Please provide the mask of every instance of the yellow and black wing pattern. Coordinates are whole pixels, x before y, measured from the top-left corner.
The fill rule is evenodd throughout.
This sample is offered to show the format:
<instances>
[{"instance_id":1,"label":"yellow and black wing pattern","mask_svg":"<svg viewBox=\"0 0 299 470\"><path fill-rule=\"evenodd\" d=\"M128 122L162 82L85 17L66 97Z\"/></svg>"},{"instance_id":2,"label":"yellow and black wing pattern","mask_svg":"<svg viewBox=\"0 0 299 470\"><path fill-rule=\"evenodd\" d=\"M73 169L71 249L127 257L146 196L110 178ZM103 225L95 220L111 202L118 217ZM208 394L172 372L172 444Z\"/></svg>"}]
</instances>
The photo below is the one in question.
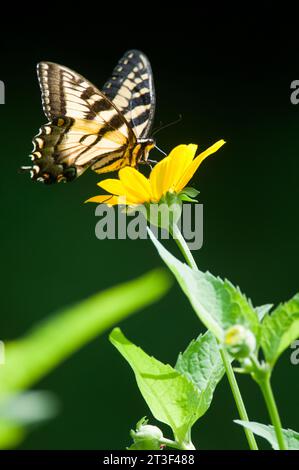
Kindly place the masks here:
<instances>
[{"instance_id":1,"label":"yellow and black wing pattern","mask_svg":"<svg viewBox=\"0 0 299 470\"><path fill-rule=\"evenodd\" d=\"M152 70L149 61L145 55L139 51L135 50L130 50L121 59L113 71L111 79L107 81L103 88L104 93L115 105L134 129L134 132L137 138L148 138L153 123L155 110L155 95Z\"/></svg>"},{"instance_id":2,"label":"yellow and black wing pattern","mask_svg":"<svg viewBox=\"0 0 299 470\"><path fill-rule=\"evenodd\" d=\"M49 184L64 181L72 181L90 167L98 173L114 171L128 165L135 166L139 161L147 159L148 152L154 145L152 139L147 139L153 119L155 101L150 64L143 53L134 50L127 52L113 72L112 78L105 85L101 92L85 78L68 68L51 62L42 62L37 65L37 72L41 90L43 110L49 122L41 127L40 131L33 140L32 165L21 169L31 172L32 179Z\"/></svg>"}]
</instances>

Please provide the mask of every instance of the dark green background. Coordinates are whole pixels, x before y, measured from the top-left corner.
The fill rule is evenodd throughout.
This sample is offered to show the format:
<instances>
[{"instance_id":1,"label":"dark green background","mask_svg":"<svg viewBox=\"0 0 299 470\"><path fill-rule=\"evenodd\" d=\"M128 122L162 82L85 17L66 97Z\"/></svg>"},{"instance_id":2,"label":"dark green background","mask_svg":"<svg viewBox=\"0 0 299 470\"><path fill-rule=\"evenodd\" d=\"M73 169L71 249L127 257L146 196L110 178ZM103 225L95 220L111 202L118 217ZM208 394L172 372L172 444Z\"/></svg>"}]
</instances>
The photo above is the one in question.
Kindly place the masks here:
<instances>
[{"instance_id":1,"label":"dark green background","mask_svg":"<svg viewBox=\"0 0 299 470\"><path fill-rule=\"evenodd\" d=\"M78 11L76 18L65 23L58 14L41 14L31 20L26 18L22 29L7 28L1 40L1 79L6 83L6 104L0 106L1 152L1 305L0 336L3 340L17 337L55 310L105 288L137 276L162 264L150 241L98 241L94 236L95 218L93 205L83 205L84 200L97 193L98 176L89 172L71 184L48 187L32 183L28 177L18 174L18 166L29 164L28 155L31 150L31 139L45 119L42 113L35 66L39 60L50 60L69 66L101 87L119 58L128 48L140 48L149 56L153 68L157 94L156 124L175 120L180 113L183 117L182 122L157 134L158 144L166 152L179 143L199 143L202 149L223 137L228 143L202 166L192 184L201 190L200 200L204 203L204 247L194 254L200 268L229 279L250 296L255 305L286 300L299 290L298 257L298 232L299 108L290 103L290 82L299 78L298 43L290 14L273 21L272 12L266 1L263 7L250 16L247 11L230 13L210 8L197 10L186 4L183 12L170 9L164 19L153 9L147 15L121 12L116 23L109 5L98 12L88 9L88 22ZM110 344L105 334L76 354L41 382L36 388L52 390L62 402L62 411L58 418L43 426L29 436L22 447L28 449L107 449L124 448L129 442L129 431L142 416L150 414L140 395L128 366ZM128 337L161 360L174 364L177 354L203 329L178 286L174 285L170 293L159 303L126 321L121 326ZM208 449L247 448L242 431L231 421L238 416L225 378L216 391L214 403L204 418L194 427L193 440L199 447ZM299 430L298 368L291 365L288 350L277 367L273 380L284 426ZM252 421L269 422L257 387L246 376L239 379Z\"/></svg>"}]
</instances>

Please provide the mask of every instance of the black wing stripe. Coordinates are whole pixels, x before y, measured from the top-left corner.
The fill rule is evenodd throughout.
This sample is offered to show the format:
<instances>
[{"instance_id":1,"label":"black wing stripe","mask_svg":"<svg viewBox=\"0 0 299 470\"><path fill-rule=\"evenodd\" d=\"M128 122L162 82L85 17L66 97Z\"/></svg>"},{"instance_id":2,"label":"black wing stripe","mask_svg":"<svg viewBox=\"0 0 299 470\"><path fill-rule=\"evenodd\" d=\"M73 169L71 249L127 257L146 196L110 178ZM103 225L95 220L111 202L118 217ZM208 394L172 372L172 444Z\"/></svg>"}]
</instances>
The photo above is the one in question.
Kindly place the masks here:
<instances>
[{"instance_id":1,"label":"black wing stripe","mask_svg":"<svg viewBox=\"0 0 299 470\"><path fill-rule=\"evenodd\" d=\"M107 111L111 109L111 105L110 105L109 101L102 99L101 100L95 101L93 105L90 108L90 117L92 117L92 115L99 113L102 111ZM82 99L82 96L81 97ZM123 121L122 122L123 124Z\"/></svg>"},{"instance_id":2,"label":"black wing stripe","mask_svg":"<svg viewBox=\"0 0 299 470\"><path fill-rule=\"evenodd\" d=\"M137 116L134 120L135 127L137 127L146 122L148 118L148 113L147 111L143 111L142 113Z\"/></svg>"},{"instance_id":3,"label":"black wing stripe","mask_svg":"<svg viewBox=\"0 0 299 470\"><path fill-rule=\"evenodd\" d=\"M111 131L111 125L115 131L121 129L122 133L131 140L135 140L132 130L123 115L111 101L101 92L83 77L64 66L48 62L40 62L37 67L42 96L43 107L46 115L50 120L58 116L68 116L76 119L95 120L102 125L106 125Z\"/></svg>"},{"instance_id":4,"label":"black wing stripe","mask_svg":"<svg viewBox=\"0 0 299 470\"><path fill-rule=\"evenodd\" d=\"M112 77L104 86L103 91L108 98L112 101L123 114L132 127L137 137L147 137L150 131L153 122L155 106L155 95L151 68L148 60L144 54L136 50L131 50L125 54L113 71ZM147 118L141 124L136 121L140 112L141 107L145 108L141 111L147 114Z\"/></svg>"}]
</instances>

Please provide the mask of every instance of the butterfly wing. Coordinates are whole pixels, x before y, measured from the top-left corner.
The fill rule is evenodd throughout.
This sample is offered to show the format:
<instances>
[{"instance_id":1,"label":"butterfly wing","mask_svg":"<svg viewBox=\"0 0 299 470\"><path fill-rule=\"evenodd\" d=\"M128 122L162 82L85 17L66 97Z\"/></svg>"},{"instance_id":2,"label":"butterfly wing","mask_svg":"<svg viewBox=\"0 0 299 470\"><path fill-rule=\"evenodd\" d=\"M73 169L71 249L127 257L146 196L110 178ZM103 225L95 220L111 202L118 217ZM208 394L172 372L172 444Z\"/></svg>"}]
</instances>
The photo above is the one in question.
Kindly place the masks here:
<instances>
[{"instance_id":1,"label":"butterfly wing","mask_svg":"<svg viewBox=\"0 0 299 470\"><path fill-rule=\"evenodd\" d=\"M121 59L113 71L112 76L106 83L103 88L103 92L123 115L132 127L137 138L146 138L149 134L153 123L155 108L155 94L152 71L150 63L146 56L141 52L137 50L129 50Z\"/></svg>"},{"instance_id":2,"label":"butterfly wing","mask_svg":"<svg viewBox=\"0 0 299 470\"><path fill-rule=\"evenodd\" d=\"M33 139L34 149L31 156L33 163L33 167L22 167L26 170L30 170L33 178L48 183L64 180L69 181L80 175L87 167L96 164L96 169L99 173L116 170L127 164L125 156L126 150L136 142L136 137L125 118L117 108L105 95L79 74L63 66L48 62L41 62L37 67L42 96L43 110L50 122L41 128L39 134Z\"/></svg>"}]
</instances>

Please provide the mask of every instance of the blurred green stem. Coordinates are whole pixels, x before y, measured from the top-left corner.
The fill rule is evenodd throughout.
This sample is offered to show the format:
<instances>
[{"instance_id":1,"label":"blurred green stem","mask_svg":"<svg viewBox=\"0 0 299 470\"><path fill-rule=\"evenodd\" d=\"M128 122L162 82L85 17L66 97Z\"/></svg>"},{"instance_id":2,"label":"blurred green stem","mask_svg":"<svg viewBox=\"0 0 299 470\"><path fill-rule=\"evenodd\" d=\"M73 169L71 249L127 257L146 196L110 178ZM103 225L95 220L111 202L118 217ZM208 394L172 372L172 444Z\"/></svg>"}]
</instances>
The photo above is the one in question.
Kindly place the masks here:
<instances>
[{"instance_id":1,"label":"blurred green stem","mask_svg":"<svg viewBox=\"0 0 299 470\"><path fill-rule=\"evenodd\" d=\"M244 421L249 421L244 402L241 395L229 358L226 352L220 349L220 352L228 379L235 401L239 414L240 418ZM190 250L177 225L174 224L170 232L173 238L178 246L188 265L193 269L198 270L197 265ZM254 436L252 432L248 429L244 429L249 446L251 450L258 450L257 444Z\"/></svg>"},{"instance_id":2,"label":"blurred green stem","mask_svg":"<svg viewBox=\"0 0 299 470\"><path fill-rule=\"evenodd\" d=\"M257 381L262 391L266 404L272 423L274 427L278 444L280 450L286 450L288 449L285 443L284 435L283 435L281 422L276 403L273 393L270 380L270 376L268 373L263 380Z\"/></svg>"}]
</instances>

